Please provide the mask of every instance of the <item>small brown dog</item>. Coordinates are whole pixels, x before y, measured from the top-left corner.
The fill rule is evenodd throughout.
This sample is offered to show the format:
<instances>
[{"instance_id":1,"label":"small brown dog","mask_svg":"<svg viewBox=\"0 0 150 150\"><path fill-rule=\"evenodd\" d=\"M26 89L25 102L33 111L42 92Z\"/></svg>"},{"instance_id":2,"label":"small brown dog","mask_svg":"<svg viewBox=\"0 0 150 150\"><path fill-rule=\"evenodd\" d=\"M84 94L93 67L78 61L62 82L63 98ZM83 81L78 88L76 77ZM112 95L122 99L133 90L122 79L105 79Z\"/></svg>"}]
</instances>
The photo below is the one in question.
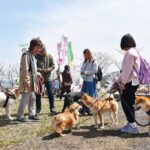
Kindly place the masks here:
<instances>
[{"instance_id":1,"label":"small brown dog","mask_svg":"<svg viewBox=\"0 0 150 150\"><path fill-rule=\"evenodd\" d=\"M146 114L147 112L149 123L150 123L150 98L143 96L136 96L135 106L134 104L134 106L135 110L139 110L141 108ZM150 125L149 126L149 132L148 133L150 137Z\"/></svg>"},{"instance_id":2,"label":"small brown dog","mask_svg":"<svg viewBox=\"0 0 150 150\"><path fill-rule=\"evenodd\" d=\"M99 99L96 100L90 96L88 94L84 93L82 98L81 99L86 106L89 107L93 115L96 127L97 129L98 127L98 118L97 120L98 116L101 124L101 128L104 128L104 122L102 114L105 112L106 112L110 111L111 113L112 124L115 125L113 124L118 124L118 116L117 118L118 110L118 104L113 97L109 97L103 100Z\"/></svg>"},{"instance_id":3,"label":"small brown dog","mask_svg":"<svg viewBox=\"0 0 150 150\"><path fill-rule=\"evenodd\" d=\"M55 116L54 117L52 120L52 126L55 132L57 133L61 136L66 136L63 134L62 133L66 128L68 129L70 129L74 126L78 126L77 125L79 118L79 109L82 107L77 103L76 102L72 104L66 111Z\"/></svg>"}]
</instances>

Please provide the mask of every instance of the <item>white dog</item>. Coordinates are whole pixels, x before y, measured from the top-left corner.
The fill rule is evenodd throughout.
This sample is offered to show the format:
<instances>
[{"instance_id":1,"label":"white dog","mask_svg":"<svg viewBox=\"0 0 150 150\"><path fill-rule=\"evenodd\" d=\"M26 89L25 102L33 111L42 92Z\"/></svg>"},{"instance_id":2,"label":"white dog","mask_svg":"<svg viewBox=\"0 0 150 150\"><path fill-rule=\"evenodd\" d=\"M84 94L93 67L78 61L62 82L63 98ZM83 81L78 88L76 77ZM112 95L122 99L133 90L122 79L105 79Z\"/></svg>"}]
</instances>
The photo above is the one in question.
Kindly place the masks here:
<instances>
[{"instance_id":1,"label":"white dog","mask_svg":"<svg viewBox=\"0 0 150 150\"><path fill-rule=\"evenodd\" d=\"M18 89L15 88L10 90L5 94L2 90L0 93L0 107L1 107L5 108L6 112L6 115L9 120L13 120L13 118L11 116L11 106L15 101L15 100L19 95ZM7 97L8 95L8 99Z\"/></svg>"}]
</instances>

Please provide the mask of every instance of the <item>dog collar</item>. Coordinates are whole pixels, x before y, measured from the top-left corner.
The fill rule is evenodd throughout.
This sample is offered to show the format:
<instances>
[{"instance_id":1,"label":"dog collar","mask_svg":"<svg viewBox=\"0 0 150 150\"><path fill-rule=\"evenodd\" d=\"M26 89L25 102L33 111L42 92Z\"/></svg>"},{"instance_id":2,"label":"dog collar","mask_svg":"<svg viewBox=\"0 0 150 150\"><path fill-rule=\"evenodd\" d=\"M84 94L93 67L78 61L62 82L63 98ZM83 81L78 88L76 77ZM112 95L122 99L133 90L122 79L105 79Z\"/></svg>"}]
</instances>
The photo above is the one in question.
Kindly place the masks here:
<instances>
[{"instance_id":1,"label":"dog collar","mask_svg":"<svg viewBox=\"0 0 150 150\"><path fill-rule=\"evenodd\" d=\"M6 91L8 92L4 92L6 96L10 97L8 98L16 99L16 97L14 93L10 91Z\"/></svg>"},{"instance_id":2,"label":"dog collar","mask_svg":"<svg viewBox=\"0 0 150 150\"><path fill-rule=\"evenodd\" d=\"M15 94L10 91L6 92L4 92L6 96L6 99L4 104L3 107L6 107L9 100L9 98L16 99L16 98Z\"/></svg>"}]
</instances>

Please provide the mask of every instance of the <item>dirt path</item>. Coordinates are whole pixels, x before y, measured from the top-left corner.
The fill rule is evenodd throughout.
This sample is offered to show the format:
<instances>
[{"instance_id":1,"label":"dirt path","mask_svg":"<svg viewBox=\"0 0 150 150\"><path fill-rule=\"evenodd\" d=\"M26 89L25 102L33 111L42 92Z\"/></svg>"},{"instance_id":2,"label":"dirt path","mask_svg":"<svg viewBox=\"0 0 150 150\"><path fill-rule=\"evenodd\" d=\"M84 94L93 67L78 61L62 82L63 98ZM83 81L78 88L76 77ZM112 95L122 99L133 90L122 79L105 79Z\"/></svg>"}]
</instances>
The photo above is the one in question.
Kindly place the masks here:
<instances>
[{"instance_id":1,"label":"dirt path","mask_svg":"<svg viewBox=\"0 0 150 150\"><path fill-rule=\"evenodd\" d=\"M83 124L80 125L82 129L76 129L78 130L73 129L72 133L68 133L65 137L57 137L52 134L48 134L42 137L35 138L20 144L12 147L4 148L6 150L6 149L17 150L88 150L119 150L149 150L150 148L150 138L146 132L148 131L148 127L144 127L144 128L139 127L140 133L141 134L133 135L125 134L121 133L118 129L123 125L125 124L125 118L121 108L120 110L119 108L119 124L115 127L110 126L110 124L109 117L105 117L105 122L107 123L104 129L98 129L98 130L93 127L93 119L92 117ZM137 118L141 123L143 118L144 121L145 120L145 116L146 115L142 116L143 112L138 112L138 117L141 118L140 120Z\"/></svg>"}]
</instances>

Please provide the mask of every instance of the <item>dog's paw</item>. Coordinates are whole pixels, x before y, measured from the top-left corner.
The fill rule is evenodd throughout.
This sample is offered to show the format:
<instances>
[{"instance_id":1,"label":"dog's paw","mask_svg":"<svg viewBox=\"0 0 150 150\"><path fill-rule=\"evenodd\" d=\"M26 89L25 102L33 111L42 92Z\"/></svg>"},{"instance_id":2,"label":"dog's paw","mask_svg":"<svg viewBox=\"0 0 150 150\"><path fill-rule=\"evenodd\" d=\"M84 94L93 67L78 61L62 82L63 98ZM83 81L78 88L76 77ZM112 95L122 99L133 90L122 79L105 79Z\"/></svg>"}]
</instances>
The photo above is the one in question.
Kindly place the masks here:
<instances>
[{"instance_id":1,"label":"dog's paw","mask_svg":"<svg viewBox=\"0 0 150 150\"><path fill-rule=\"evenodd\" d=\"M104 125L103 125L99 127L102 129L104 129Z\"/></svg>"},{"instance_id":2,"label":"dog's paw","mask_svg":"<svg viewBox=\"0 0 150 150\"><path fill-rule=\"evenodd\" d=\"M114 126L115 124L115 122L113 122L112 121L111 126Z\"/></svg>"},{"instance_id":3,"label":"dog's paw","mask_svg":"<svg viewBox=\"0 0 150 150\"><path fill-rule=\"evenodd\" d=\"M60 134L61 137L64 137L66 135L64 134Z\"/></svg>"},{"instance_id":4,"label":"dog's paw","mask_svg":"<svg viewBox=\"0 0 150 150\"><path fill-rule=\"evenodd\" d=\"M111 125L112 126L118 125L118 122L112 122Z\"/></svg>"},{"instance_id":5,"label":"dog's paw","mask_svg":"<svg viewBox=\"0 0 150 150\"><path fill-rule=\"evenodd\" d=\"M118 122L115 122L115 125L118 125Z\"/></svg>"}]
</instances>

